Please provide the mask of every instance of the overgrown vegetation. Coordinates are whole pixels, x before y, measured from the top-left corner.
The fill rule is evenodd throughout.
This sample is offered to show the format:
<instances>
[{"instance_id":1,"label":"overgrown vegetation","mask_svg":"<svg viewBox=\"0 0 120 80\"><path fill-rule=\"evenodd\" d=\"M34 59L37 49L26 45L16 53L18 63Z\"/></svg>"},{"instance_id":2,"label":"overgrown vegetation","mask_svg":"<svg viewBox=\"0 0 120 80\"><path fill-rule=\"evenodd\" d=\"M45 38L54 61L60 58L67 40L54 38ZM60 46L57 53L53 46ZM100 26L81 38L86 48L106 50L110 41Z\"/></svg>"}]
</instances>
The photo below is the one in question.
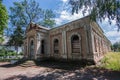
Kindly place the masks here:
<instances>
[{"instance_id":1,"label":"overgrown vegetation","mask_svg":"<svg viewBox=\"0 0 120 80\"><path fill-rule=\"evenodd\" d=\"M106 54L104 58L101 60L102 64L102 66L103 68L115 70L120 71L120 52L111 52L107 54Z\"/></svg>"},{"instance_id":2,"label":"overgrown vegetation","mask_svg":"<svg viewBox=\"0 0 120 80\"><path fill-rule=\"evenodd\" d=\"M102 21L101 22L105 20L105 18L108 18L109 23L111 24L113 19L114 20L115 20L117 27L118 25L118 30L120 30L120 0L69 0L69 4L71 5L71 10L72 14L77 13L79 13L79 10L81 10L83 14L83 15L88 11L91 16L91 19L95 21L100 20L98 21Z\"/></svg>"},{"instance_id":3,"label":"overgrown vegetation","mask_svg":"<svg viewBox=\"0 0 120 80\"><path fill-rule=\"evenodd\" d=\"M5 49L7 48L1 48L0 51L0 61L6 61L17 60L21 58L22 58L23 54L21 51L18 55L17 52L10 50Z\"/></svg>"},{"instance_id":4,"label":"overgrown vegetation","mask_svg":"<svg viewBox=\"0 0 120 80\"><path fill-rule=\"evenodd\" d=\"M115 52L120 52L120 41L115 43L111 46L111 49Z\"/></svg>"},{"instance_id":5,"label":"overgrown vegetation","mask_svg":"<svg viewBox=\"0 0 120 80\"><path fill-rule=\"evenodd\" d=\"M0 44L3 40L4 29L7 28L8 20L8 13L6 7L2 4L2 0L0 0Z\"/></svg>"},{"instance_id":6,"label":"overgrown vegetation","mask_svg":"<svg viewBox=\"0 0 120 80\"><path fill-rule=\"evenodd\" d=\"M18 51L18 47L21 47L23 45L23 41L25 37L25 33L26 29L31 22L33 22L37 24L39 24L46 27L51 28L55 25L55 19L54 21L55 15L53 11L48 9L44 9L40 8L39 3L35 0L23 0L19 2L14 2L12 7L10 7L10 13L9 17L10 19L10 23L12 27L8 27L7 35L11 37L10 38L8 44L10 46L15 46L16 51Z\"/></svg>"}]
</instances>

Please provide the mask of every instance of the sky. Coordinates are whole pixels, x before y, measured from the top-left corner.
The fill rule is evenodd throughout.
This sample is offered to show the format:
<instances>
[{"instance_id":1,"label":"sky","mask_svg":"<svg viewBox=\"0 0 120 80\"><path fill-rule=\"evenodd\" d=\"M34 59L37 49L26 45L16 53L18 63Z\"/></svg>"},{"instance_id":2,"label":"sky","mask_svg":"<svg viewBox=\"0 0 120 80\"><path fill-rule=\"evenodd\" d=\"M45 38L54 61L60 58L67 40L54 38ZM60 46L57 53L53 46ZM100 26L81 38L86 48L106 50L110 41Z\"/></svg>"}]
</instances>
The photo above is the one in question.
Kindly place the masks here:
<instances>
[{"instance_id":1,"label":"sky","mask_svg":"<svg viewBox=\"0 0 120 80\"><path fill-rule=\"evenodd\" d=\"M53 10L56 15L55 22L56 20L56 26L62 25L69 22L83 17L81 10L78 14L76 14L72 15L70 11L70 8L68 4L67 5L68 0L36 0L39 4L42 9L49 9ZM112 21L112 24L110 25L109 26L108 19L105 19L102 23L100 22L97 23L101 26L102 30L103 28L104 33L111 42L112 44L118 41L120 41L120 30L118 33L117 30L118 29L116 25L115 26L115 21ZM9 13L10 13L9 8L9 7L13 6L13 2L21 1L23 0L3 0L3 3L6 7ZM88 14L87 12L86 15Z\"/></svg>"}]
</instances>

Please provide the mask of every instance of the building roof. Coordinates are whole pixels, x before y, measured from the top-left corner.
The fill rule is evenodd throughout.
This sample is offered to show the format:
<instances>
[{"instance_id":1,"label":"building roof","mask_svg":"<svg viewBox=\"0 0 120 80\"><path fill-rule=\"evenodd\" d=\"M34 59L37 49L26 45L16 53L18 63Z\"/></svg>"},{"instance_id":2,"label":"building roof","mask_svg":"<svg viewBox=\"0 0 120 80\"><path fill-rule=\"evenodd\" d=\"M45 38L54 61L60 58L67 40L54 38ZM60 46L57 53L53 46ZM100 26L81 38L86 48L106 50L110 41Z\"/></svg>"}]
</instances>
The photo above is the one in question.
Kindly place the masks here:
<instances>
[{"instance_id":1,"label":"building roof","mask_svg":"<svg viewBox=\"0 0 120 80\"><path fill-rule=\"evenodd\" d=\"M88 20L86 19L90 20L90 15L83 17L79 19L66 23L57 27L52 28L48 28L37 24L33 22L31 22L28 26L26 30L30 27L31 24L35 26L36 24L37 26L37 27L47 30L51 30L58 29L62 27L66 26L72 23L82 20ZM104 32L100 26L97 22L94 23L98 26L99 30L101 30L104 34Z\"/></svg>"}]
</instances>

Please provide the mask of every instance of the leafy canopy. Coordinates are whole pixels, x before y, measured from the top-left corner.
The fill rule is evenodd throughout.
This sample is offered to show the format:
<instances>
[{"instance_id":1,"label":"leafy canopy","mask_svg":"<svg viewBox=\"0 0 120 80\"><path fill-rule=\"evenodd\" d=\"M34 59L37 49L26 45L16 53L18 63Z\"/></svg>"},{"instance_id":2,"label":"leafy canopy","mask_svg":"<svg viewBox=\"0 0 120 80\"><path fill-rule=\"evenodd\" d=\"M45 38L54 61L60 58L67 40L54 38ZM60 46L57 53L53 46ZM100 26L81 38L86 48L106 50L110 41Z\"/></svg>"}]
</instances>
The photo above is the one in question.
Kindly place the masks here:
<instances>
[{"instance_id":1,"label":"leafy canopy","mask_svg":"<svg viewBox=\"0 0 120 80\"><path fill-rule=\"evenodd\" d=\"M38 3L34 0L23 0L25 1L18 2L14 2L14 6L12 7L10 7L11 15L10 14L10 19L12 23L13 26L17 26L18 25L22 27L26 28L30 22L33 22L38 23L45 26L46 27L52 27L55 23L53 17L54 19L55 15L51 10L44 10L39 7L39 3ZM47 19L48 20L50 20L46 23L48 24L45 24ZM50 22L52 23L47 23Z\"/></svg>"},{"instance_id":2,"label":"leafy canopy","mask_svg":"<svg viewBox=\"0 0 120 80\"><path fill-rule=\"evenodd\" d=\"M89 11L91 16L91 19L95 21L98 19L98 20L102 21L106 18L110 19L109 20L110 25L113 19L114 20L116 21L116 25L118 26L118 31L120 28L120 0L69 0L69 4L71 5L72 10L72 14L77 13L78 13L79 10L83 8L84 5L84 7L83 14L87 12L85 11Z\"/></svg>"},{"instance_id":3,"label":"leafy canopy","mask_svg":"<svg viewBox=\"0 0 120 80\"><path fill-rule=\"evenodd\" d=\"M20 46L23 44L23 31L21 27L19 25L14 31L10 38L9 42L7 43L12 46L13 45L15 45L15 47Z\"/></svg>"},{"instance_id":4,"label":"leafy canopy","mask_svg":"<svg viewBox=\"0 0 120 80\"><path fill-rule=\"evenodd\" d=\"M53 18L55 17L55 13L54 15L53 11L49 10L44 10L40 8L38 3L34 0L24 0L20 2L16 2L12 3L15 5L12 7L10 7L11 14L10 15L10 20L13 27L12 26L13 32L13 33L10 38L9 43L9 45L14 45L17 49L17 47L22 45L23 43L23 38L25 33L26 27L27 27L29 23L34 22L38 24L42 25L46 27L54 27L52 26L56 23L55 22Z\"/></svg>"},{"instance_id":5,"label":"leafy canopy","mask_svg":"<svg viewBox=\"0 0 120 80\"><path fill-rule=\"evenodd\" d=\"M2 4L2 0L0 0L0 42L4 41L3 40L3 33L5 28L7 28L8 20L8 13L5 6Z\"/></svg>"}]
</instances>

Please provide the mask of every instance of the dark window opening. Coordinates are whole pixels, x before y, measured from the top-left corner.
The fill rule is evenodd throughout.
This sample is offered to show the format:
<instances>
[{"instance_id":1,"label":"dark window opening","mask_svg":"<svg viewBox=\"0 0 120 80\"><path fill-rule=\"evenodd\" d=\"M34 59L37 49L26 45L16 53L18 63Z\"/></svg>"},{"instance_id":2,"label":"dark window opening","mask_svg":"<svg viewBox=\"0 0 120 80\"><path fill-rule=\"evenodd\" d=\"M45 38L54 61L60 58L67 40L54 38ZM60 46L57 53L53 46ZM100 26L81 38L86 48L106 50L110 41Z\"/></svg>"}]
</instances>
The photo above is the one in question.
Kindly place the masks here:
<instances>
[{"instance_id":1,"label":"dark window opening","mask_svg":"<svg viewBox=\"0 0 120 80\"><path fill-rule=\"evenodd\" d=\"M58 39L55 39L54 42L54 53L57 54L59 53L59 43Z\"/></svg>"},{"instance_id":2,"label":"dark window opening","mask_svg":"<svg viewBox=\"0 0 120 80\"><path fill-rule=\"evenodd\" d=\"M96 37L94 35L94 42L95 52L97 52L97 46Z\"/></svg>"},{"instance_id":3,"label":"dark window opening","mask_svg":"<svg viewBox=\"0 0 120 80\"><path fill-rule=\"evenodd\" d=\"M44 49L45 51L44 47L45 49L45 43L43 39L41 42L41 53L44 54L45 53Z\"/></svg>"}]
</instances>

